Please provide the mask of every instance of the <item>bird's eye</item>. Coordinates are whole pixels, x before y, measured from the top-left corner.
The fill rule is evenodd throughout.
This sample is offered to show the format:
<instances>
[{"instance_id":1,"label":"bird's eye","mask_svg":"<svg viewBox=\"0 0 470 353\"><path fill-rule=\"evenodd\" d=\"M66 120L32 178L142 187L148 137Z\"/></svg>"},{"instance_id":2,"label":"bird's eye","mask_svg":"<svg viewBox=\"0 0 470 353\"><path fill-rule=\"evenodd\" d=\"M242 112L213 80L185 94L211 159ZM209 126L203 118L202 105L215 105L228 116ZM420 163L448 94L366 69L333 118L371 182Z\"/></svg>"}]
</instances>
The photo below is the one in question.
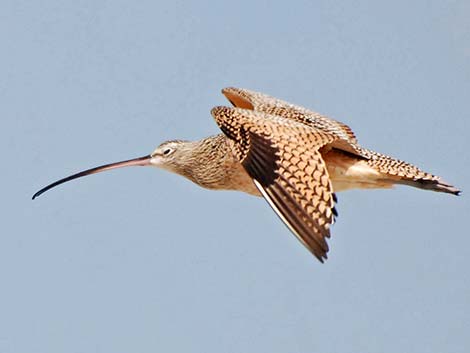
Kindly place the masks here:
<instances>
[{"instance_id":1,"label":"bird's eye","mask_svg":"<svg viewBox=\"0 0 470 353\"><path fill-rule=\"evenodd\" d=\"M173 150L171 148L167 148L163 151L163 155L169 155Z\"/></svg>"}]
</instances>

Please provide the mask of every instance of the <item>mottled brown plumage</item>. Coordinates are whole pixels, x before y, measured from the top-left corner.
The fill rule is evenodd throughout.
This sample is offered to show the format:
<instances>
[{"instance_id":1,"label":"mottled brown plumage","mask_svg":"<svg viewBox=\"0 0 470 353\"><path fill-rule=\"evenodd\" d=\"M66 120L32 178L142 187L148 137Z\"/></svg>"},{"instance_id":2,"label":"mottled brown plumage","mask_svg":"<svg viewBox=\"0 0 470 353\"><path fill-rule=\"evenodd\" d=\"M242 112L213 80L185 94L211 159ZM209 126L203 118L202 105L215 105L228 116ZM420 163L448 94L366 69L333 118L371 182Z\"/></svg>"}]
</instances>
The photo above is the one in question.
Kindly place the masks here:
<instances>
[{"instance_id":1,"label":"mottled brown plumage","mask_svg":"<svg viewBox=\"0 0 470 353\"><path fill-rule=\"evenodd\" d=\"M60 180L40 190L33 198L57 185L75 178L105 170L132 165L151 165L163 168L184 176L199 185L209 189L237 190L264 197L283 221L304 245L322 262L327 257L328 247L326 240L330 235L330 228L336 214L334 206L336 199L334 192L356 188L389 188L396 184L404 184L425 189L458 195L460 191L436 176L425 172L410 164L361 147L355 135L347 125L312 111L257 92L234 88L227 88L221 91L235 107L217 107L210 111L223 133L195 142L175 140L162 143L151 155L132 160L107 165L91 169Z\"/></svg>"}]
</instances>

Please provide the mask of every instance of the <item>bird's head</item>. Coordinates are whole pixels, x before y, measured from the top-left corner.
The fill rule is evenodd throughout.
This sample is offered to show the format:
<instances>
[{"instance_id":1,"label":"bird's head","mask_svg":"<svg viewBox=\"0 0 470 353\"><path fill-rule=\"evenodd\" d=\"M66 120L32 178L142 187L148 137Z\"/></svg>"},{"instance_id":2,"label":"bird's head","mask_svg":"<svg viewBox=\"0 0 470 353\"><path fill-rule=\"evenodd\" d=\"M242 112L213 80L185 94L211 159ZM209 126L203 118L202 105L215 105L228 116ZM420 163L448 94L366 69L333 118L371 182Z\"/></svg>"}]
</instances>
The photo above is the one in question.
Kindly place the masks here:
<instances>
[{"instance_id":1,"label":"bird's head","mask_svg":"<svg viewBox=\"0 0 470 353\"><path fill-rule=\"evenodd\" d=\"M172 140L161 143L150 155L150 165L164 169L174 172L178 172L181 166L181 162L190 151L191 149L190 142L181 140Z\"/></svg>"}]
</instances>

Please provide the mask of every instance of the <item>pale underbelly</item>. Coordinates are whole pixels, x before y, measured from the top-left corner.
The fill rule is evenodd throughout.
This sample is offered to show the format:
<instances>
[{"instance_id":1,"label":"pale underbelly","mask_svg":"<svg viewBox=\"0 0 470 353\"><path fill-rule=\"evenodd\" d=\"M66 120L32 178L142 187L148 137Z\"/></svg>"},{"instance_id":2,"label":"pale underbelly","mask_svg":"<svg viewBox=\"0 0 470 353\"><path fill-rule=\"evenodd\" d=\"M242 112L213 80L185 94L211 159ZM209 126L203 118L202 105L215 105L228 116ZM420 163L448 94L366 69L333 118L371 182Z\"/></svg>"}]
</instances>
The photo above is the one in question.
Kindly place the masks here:
<instances>
[{"instance_id":1,"label":"pale underbelly","mask_svg":"<svg viewBox=\"0 0 470 353\"><path fill-rule=\"evenodd\" d=\"M332 150L323 155L332 184L335 192L353 189L389 188L393 187L393 181L389 179L385 179L384 175L368 165L367 161L358 159L353 156L340 152L342 151Z\"/></svg>"}]
</instances>

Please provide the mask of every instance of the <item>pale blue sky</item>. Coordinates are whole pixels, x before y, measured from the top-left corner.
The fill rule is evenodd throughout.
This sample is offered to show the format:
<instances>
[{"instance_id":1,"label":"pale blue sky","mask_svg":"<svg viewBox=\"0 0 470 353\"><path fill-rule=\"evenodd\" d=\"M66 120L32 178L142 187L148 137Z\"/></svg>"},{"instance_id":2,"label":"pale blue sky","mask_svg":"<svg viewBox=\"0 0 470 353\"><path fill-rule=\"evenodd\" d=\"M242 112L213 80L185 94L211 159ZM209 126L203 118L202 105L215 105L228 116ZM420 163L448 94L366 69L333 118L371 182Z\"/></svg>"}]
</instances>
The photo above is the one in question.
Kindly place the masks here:
<instances>
[{"instance_id":1,"label":"pale blue sky","mask_svg":"<svg viewBox=\"0 0 470 353\"><path fill-rule=\"evenodd\" d=\"M3 152L0 253L0 353L118 352L468 352L470 345L470 236L466 222L470 214L469 177L470 7L468 1L351 1L287 1L282 5L267 1L210 2L156 1L3 1L0 5L0 82L1 148ZM150 168L128 168L86 178L55 188L33 202L29 197L43 185L77 171L105 163L145 155L163 140L176 138L197 139L219 132L208 111L214 106L226 103L219 90L226 85L258 90L321 112L347 123L355 130L363 146L413 162L464 190L462 198L402 187L384 191L353 191L338 194L339 221L333 227L328 261L322 266L290 233L263 200L239 193L204 191L181 177Z\"/></svg>"}]
</instances>

